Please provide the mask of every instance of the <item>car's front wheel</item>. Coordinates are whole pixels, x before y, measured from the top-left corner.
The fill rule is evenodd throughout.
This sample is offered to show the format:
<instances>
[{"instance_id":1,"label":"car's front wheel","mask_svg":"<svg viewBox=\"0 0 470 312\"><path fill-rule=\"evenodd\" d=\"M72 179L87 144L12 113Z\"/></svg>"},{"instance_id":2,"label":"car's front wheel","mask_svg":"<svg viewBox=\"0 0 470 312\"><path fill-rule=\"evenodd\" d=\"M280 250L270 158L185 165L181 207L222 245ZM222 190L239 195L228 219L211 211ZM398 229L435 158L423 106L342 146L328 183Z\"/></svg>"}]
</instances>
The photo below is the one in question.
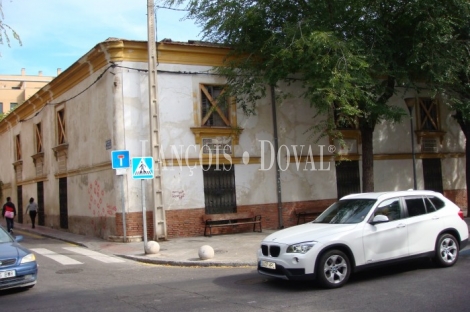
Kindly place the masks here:
<instances>
[{"instance_id":1,"label":"car's front wheel","mask_svg":"<svg viewBox=\"0 0 470 312\"><path fill-rule=\"evenodd\" d=\"M459 251L459 247L458 243L456 239L453 235L449 234L442 234L438 239L436 244L435 257L435 261L439 266L444 267L448 267L453 265L457 262Z\"/></svg>"},{"instance_id":2,"label":"car's front wheel","mask_svg":"<svg viewBox=\"0 0 470 312\"><path fill-rule=\"evenodd\" d=\"M317 277L318 281L323 287L330 288L337 288L342 286L348 281L351 271L350 262L346 254L339 250L330 250L323 254L320 259L318 263L317 270Z\"/></svg>"}]
</instances>

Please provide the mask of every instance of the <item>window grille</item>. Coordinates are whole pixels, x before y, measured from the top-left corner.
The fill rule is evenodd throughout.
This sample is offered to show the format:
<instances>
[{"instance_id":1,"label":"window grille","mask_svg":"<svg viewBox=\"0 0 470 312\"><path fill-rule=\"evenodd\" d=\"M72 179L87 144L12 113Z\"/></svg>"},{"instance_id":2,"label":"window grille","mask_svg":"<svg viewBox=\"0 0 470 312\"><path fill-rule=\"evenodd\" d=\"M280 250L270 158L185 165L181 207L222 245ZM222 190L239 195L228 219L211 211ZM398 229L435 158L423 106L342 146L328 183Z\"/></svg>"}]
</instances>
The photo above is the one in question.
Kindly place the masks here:
<instances>
[{"instance_id":1,"label":"window grille","mask_svg":"<svg viewBox=\"0 0 470 312\"><path fill-rule=\"evenodd\" d=\"M349 194L361 192L360 185L359 161L342 161L336 163L336 173L337 187L338 199Z\"/></svg>"},{"instance_id":2,"label":"window grille","mask_svg":"<svg viewBox=\"0 0 470 312\"><path fill-rule=\"evenodd\" d=\"M426 158L422 159L424 184L426 190L432 190L438 192L443 193L443 182L442 177L441 158Z\"/></svg>"},{"instance_id":3,"label":"window grille","mask_svg":"<svg viewBox=\"0 0 470 312\"><path fill-rule=\"evenodd\" d=\"M236 200L235 177L234 165L213 165L211 166L203 166L205 206L205 213L208 214L229 213L236 212Z\"/></svg>"},{"instance_id":4,"label":"window grille","mask_svg":"<svg viewBox=\"0 0 470 312\"><path fill-rule=\"evenodd\" d=\"M437 139L435 138L422 138L421 141L421 148L422 152L429 153L436 153L438 152L438 148Z\"/></svg>"}]
</instances>

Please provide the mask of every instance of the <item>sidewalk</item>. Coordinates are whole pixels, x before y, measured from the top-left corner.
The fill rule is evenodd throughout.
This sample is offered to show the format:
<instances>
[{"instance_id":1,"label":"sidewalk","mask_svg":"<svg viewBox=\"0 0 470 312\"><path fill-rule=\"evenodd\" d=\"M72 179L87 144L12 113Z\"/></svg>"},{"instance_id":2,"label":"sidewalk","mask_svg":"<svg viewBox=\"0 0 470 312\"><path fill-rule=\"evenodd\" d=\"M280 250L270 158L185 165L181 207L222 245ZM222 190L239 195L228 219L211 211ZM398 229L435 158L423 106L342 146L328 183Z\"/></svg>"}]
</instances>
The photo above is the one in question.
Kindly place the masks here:
<instances>
[{"instance_id":1,"label":"sidewalk","mask_svg":"<svg viewBox=\"0 0 470 312\"><path fill-rule=\"evenodd\" d=\"M144 242L136 242L124 243L108 241L94 237L85 236L43 226L37 226L33 230L30 224L23 224L15 222L14 235L21 235L26 232L60 240L73 244L85 247L92 250L114 255L136 261L155 264L181 266L199 266L203 267L218 266L238 267L243 266L257 266L257 258L256 254L262 240L268 235L276 231L274 230L265 230L261 233L255 232L250 232L222 235L215 235L211 237L200 236L196 237L175 238L165 241L158 242L160 246L160 251L155 254L146 254L144 250ZM212 247L214 251L214 258L206 260L201 260L198 254L200 247L207 245ZM470 227L470 218L465 218L465 220ZM464 251L470 254L470 245Z\"/></svg>"},{"instance_id":2,"label":"sidewalk","mask_svg":"<svg viewBox=\"0 0 470 312\"><path fill-rule=\"evenodd\" d=\"M256 254L262 240L268 235L274 232L274 230L265 230L261 233L255 232L248 232L207 237L202 236L194 237L176 238L165 241L158 242L160 246L160 251L155 254L146 254L144 250L144 242L133 242L127 243L113 242L94 237L80 235L44 226L37 226L33 230L30 224L22 224L15 221L14 235L23 235L29 233L60 240L107 254L111 254L132 260L148 263L167 265L184 266L229 266L233 267L248 266L257 266ZM206 260L201 260L198 254L200 247L207 245L212 247L214 251L214 258Z\"/></svg>"}]
</instances>

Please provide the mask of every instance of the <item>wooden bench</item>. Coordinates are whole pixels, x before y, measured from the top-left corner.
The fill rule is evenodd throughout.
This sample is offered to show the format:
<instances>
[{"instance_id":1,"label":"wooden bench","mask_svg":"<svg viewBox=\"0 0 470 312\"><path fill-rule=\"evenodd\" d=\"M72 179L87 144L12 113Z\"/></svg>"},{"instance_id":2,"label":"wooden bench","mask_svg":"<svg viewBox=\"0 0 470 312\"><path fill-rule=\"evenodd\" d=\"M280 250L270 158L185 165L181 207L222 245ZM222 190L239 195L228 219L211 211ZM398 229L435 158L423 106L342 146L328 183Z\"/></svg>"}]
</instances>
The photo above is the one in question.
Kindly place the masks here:
<instances>
[{"instance_id":1,"label":"wooden bench","mask_svg":"<svg viewBox=\"0 0 470 312\"><path fill-rule=\"evenodd\" d=\"M204 236L207 236L207 229L209 229L209 236L212 236L212 228L223 227L229 227L236 226L240 225L253 224L253 232L257 231L256 230L256 225L260 226L258 232L262 232L261 223L261 215L256 215L251 212L242 212L238 213L234 213L214 214L204 215L203 219L205 226L204 232Z\"/></svg>"},{"instance_id":2,"label":"wooden bench","mask_svg":"<svg viewBox=\"0 0 470 312\"><path fill-rule=\"evenodd\" d=\"M295 209L295 213L297 217L297 224L300 224L302 219L303 222L301 223L305 223L308 221L312 221L316 219L323 211L319 211L318 209L306 210Z\"/></svg>"}]
</instances>

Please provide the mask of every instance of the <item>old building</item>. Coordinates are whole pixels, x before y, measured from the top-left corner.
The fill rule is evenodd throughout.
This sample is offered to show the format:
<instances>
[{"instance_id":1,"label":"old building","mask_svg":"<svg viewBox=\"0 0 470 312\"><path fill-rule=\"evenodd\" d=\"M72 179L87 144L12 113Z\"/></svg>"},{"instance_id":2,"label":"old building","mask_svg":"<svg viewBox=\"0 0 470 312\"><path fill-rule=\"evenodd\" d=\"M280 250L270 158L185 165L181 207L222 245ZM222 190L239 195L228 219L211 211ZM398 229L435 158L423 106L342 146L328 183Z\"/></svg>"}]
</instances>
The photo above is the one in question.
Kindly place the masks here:
<instances>
[{"instance_id":1,"label":"old building","mask_svg":"<svg viewBox=\"0 0 470 312\"><path fill-rule=\"evenodd\" d=\"M295 95L279 103L269 97L259 100L256 115L246 116L230 98L224 105L214 100L223 92L224 78L212 73L212 66L221 65L228 49L198 42L183 43L167 40L157 43L158 63L156 75L156 101L149 101L147 42L114 39L100 43L21 105L0 122L0 140L4 149L0 156L0 175L3 198L10 195L22 212L30 196L36 198L39 205L39 224L108 239L143 236L143 208L145 208L148 237L154 239L182 236L198 236L203 234L202 215L235 211L252 211L262 215L263 228L277 228L297 224L296 211L310 206L322 210L330 203L345 194L360 191L361 174L360 135L356 129L343 129L347 148L326 137L317 140L309 130L317 121L313 110L300 96L300 90L295 85L278 87ZM424 95L405 94L391 98L391 104L406 108L404 98L412 98L414 102L414 129L410 132L409 118L400 123L384 123L377 126L374 135L375 187L376 191L409 189L413 187L411 135L415 138L416 171L418 188L437 189L461 206L465 206L464 137L447 108L438 101ZM132 168L121 175L111 167L111 151L128 149L131 157L154 156L155 164L154 180L133 179ZM29 222L20 211L18 222Z\"/></svg>"}]
</instances>

